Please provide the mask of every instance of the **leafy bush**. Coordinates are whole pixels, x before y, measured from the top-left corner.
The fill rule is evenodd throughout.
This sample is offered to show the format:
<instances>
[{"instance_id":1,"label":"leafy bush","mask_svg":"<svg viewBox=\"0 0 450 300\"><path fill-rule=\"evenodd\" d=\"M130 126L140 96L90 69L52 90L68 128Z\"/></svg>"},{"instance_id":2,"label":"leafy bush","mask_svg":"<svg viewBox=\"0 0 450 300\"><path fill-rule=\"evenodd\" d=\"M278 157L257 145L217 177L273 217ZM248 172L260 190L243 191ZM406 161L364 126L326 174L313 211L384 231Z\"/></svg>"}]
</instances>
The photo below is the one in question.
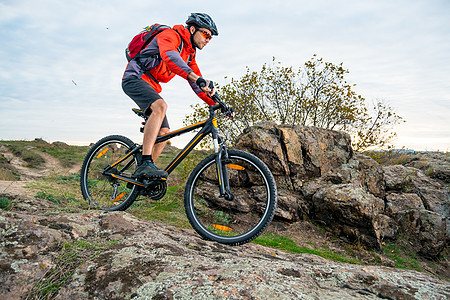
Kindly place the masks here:
<instances>
[{"instance_id":1,"label":"leafy bush","mask_svg":"<svg viewBox=\"0 0 450 300\"><path fill-rule=\"evenodd\" d=\"M6 210L10 210L12 206L12 205L9 199L5 197L0 197L0 209Z\"/></svg>"},{"instance_id":2,"label":"leafy bush","mask_svg":"<svg viewBox=\"0 0 450 300\"><path fill-rule=\"evenodd\" d=\"M236 118L232 120L225 120L225 126L234 141L244 129L262 121L270 121L280 124L311 126L347 132L352 136L352 145L355 150L360 151L371 148L388 148L390 142L396 135L392 128L403 120L380 98L371 105L367 105L366 100L355 92L353 84L348 83L345 77L350 72L344 68L342 63L337 65L323 60L314 55L310 60L296 70L292 67L283 67L280 62L276 62L274 57L272 64L264 64L259 72L253 71L248 68L246 74L238 79L232 78L230 83L220 87L219 92L227 104L236 109ZM194 106L195 112L185 118L185 125L193 124L207 118L208 112L198 104Z\"/></svg>"}]
</instances>

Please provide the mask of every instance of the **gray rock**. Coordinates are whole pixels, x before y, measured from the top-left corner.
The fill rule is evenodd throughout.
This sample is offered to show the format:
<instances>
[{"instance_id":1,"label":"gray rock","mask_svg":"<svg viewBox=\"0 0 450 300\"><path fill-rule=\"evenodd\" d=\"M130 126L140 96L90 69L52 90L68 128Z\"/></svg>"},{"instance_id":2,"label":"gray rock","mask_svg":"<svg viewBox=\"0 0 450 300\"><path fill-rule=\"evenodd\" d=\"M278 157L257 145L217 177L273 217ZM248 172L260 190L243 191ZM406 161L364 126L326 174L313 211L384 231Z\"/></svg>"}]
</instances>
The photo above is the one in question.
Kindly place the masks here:
<instances>
[{"instance_id":1,"label":"gray rock","mask_svg":"<svg viewBox=\"0 0 450 300\"><path fill-rule=\"evenodd\" d=\"M448 299L450 295L450 284L424 273L377 266L362 266L329 261L317 256L306 254L291 254L253 244L235 247L204 241L192 230L182 229L139 219L125 212L108 212L88 211L83 213L65 214L50 213L53 204L45 200L29 198L16 198L13 211L0 211L0 279L0 299L24 299L28 297L40 298L44 283L53 283L55 288L51 298L58 299L308 299Z\"/></svg>"},{"instance_id":2,"label":"gray rock","mask_svg":"<svg viewBox=\"0 0 450 300\"><path fill-rule=\"evenodd\" d=\"M349 135L341 132L312 127L280 125L272 123L263 123L247 129L238 141L237 147L256 154L271 168L278 186L279 200L276 216L279 220L291 222L308 219L321 221L333 232L348 240L358 240L370 247L379 248L383 239L395 239L400 235L405 236L405 225L399 221L398 214L407 211L413 211L421 218L427 215L420 212L424 209L437 213L436 217L444 220L446 235L442 236L441 232L443 228L438 221L431 223L437 226L436 231L430 230L430 244L440 245L433 251L417 251L436 254L450 236L450 202L448 188L418 169L401 165L391 166L381 166L373 159L362 154L353 152ZM419 226L420 222L414 222L409 225ZM439 164L433 159L433 165Z\"/></svg>"},{"instance_id":3,"label":"gray rock","mask_svg":"<svg viewBox=\"0 0 450 300\"><path fill-rule=\"evenodd\" d=\"M314 215L330 227L333 231L339 235L344 236L351 242L359 240L368 245L377 249L381 249L381 242L380 238L381 234L380 229L374 217L382 213L384 209L384 201L367 192L361 187L350 184L343 184L339 185L333 185L327 188L322 189L313 195L314 210Z\"/></svg>"}]
</instances>

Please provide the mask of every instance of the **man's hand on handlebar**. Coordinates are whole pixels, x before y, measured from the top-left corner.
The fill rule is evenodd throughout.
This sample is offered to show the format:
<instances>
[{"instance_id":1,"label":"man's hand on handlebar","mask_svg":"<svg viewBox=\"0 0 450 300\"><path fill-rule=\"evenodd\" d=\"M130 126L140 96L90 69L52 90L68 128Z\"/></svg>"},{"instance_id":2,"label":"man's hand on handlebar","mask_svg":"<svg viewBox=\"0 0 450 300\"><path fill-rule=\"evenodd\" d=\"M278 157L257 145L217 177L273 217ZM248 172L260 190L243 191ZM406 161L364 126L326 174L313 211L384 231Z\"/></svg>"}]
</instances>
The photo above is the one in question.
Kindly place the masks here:
<instances>
[{"instance_id":1,"label":"man's hand on handlebar","mask_svg":"<svg viewBox=\"0 0 450 300\"><path fill-rule=\"evenodd\" d=\"M220 108L222 112L227 118L232 119L235 117L235 113L233 108L229 108L220 98L218 94L216 92L213 82L205 79L196 75L195 73L191 72L188 77L189 80L195 81L199 88L203 91L208 94L208 96L212 98L214 102L218 103L219 104L214 106L214 109L218 109Z\"/></svg>"},{"instance_id":2,"label":"man's hand on handlebar","mask_svg":"<svg viewBox=\"0 0 450 300\"><path fill-rule=\"evenodd\" d=\"M229 119L233 119L235 117L235 113L233 108L228 108L228 109L224 111L224 109L222 109L222 113Z\"/></svg>"},{"instance_id":3,"label":"man's hand on handlebar","mask_svg":"<svg viewBox=\"0 0 450 300\"><path fill-rule=\"evenodd\" d=\"M208 96L213 97L215 93L215 88L213 82L209 80L207 80L201 77L199 77L196 81L196 83L204 92L208 94Z\"/></svg>"},{"instance_id":4,"label":"man's hand on handlebar","mask_svg":"<svg viewBox=\"0 0 450 300\"><path fill-rule=\"evenodd\" d=\"M217 103L219 103L215 106L217 110L218 109L220 108L222 113L229 119L233 119L235 117L235 113L233 108L228 107L221 99L218 94L216 94L211 98Z\"/></svg>"}]
</instances>

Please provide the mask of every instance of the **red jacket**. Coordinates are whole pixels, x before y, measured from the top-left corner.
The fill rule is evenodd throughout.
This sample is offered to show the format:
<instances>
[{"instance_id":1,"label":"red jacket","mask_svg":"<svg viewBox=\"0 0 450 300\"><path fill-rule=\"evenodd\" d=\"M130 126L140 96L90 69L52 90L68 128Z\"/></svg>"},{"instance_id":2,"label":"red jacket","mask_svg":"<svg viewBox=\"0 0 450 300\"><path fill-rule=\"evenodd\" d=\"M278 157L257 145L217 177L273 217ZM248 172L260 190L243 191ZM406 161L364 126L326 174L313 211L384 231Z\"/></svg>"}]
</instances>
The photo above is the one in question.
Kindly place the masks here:
<instances>
[{"instance_id":1,"label":"red jacket","mask_svg":"<svg viewBox=\"0 0 450 300\"><path fill-rule=\"evenodd\" d=\"M132 76L141 78L151 85L159 94L162 89L159 82L165 83L170 81L176 74L186 79L189 73L193 72L199 76L202 76L195 59L196 52L191 43L189 30L182 25L176 25L171 29L167 29L158 34L151 42L141 53L143 57L150 55L154 57L141 59L141 63L145 66L146 70L158 81L156 82L147 75L144 72L135 60L131 60L127 66L124 75L124 79ZM209 105L214 105L214 101L204 92L197 86L195 82L188 81L195 93ZM183 46L180 52L177 50L182 42Z\"/></svg>"}]
</instances>

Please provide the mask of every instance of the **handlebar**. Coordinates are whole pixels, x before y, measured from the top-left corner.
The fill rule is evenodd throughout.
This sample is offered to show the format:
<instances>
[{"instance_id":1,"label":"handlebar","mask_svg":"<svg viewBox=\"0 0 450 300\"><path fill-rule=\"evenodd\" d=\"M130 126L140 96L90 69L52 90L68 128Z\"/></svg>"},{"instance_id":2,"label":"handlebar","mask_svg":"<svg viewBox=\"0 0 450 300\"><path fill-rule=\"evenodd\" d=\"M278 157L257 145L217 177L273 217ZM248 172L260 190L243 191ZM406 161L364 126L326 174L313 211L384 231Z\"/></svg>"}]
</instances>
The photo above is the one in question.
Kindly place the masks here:
<instances>
[{"instance_id":1,"label":"handlebar","mask_svg":"<svg viewBox=\"0 0 450 300\"><path fill-rule=\"evenodd\" d=\"M210 98L213 98L211 99L217 103L217 104L209 107L213 110L216 110L221 109L222 113L224 113L226 117L233 118L234 116L234 109L229 107L225 104L217 93L217 92Z\"/></svg>"},{"instance_id":2,"label":"handlebar","mask_svg":"<svg viewBox=\"0 0 450 300\"><path fill-rule=\"evenodd\" d=\"M212 106L213 109L216 110L223 108L227 108L226 104L223 102L217 92L211 97L213 101L217 103L217 104Z\"/></svg>"}]
</instances>

